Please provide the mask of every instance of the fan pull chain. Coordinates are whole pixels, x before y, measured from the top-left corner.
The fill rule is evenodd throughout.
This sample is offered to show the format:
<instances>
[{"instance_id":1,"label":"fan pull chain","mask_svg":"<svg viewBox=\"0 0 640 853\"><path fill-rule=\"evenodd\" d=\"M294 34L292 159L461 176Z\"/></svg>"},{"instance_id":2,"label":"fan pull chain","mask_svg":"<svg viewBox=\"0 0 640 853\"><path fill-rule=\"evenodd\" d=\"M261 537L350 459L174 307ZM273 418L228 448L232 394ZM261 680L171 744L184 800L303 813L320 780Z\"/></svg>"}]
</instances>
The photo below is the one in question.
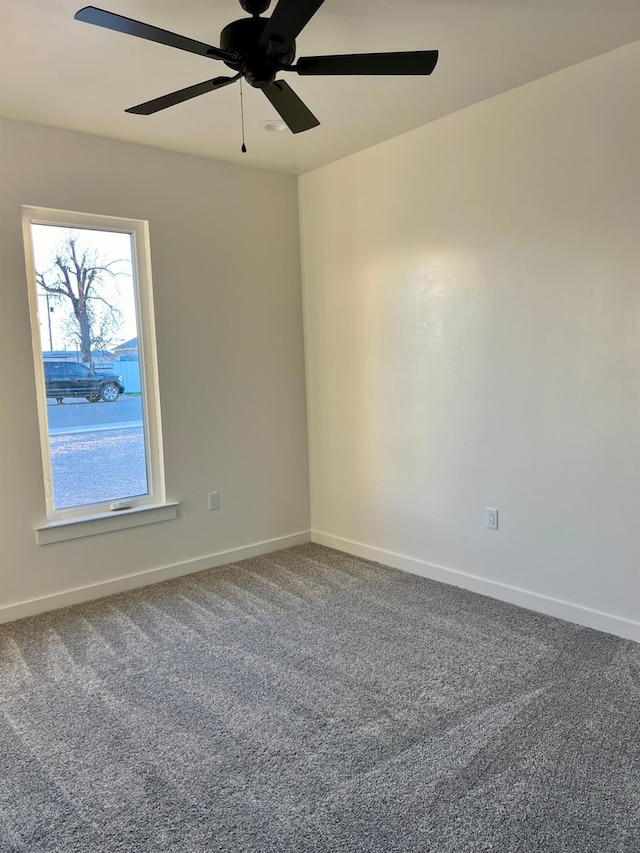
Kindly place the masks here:
<instances>
[{"instance_id":1,"label":"fan pull chain","mask_svg":"<svg viewBox=\"0 0 640 853\"><path fill-rule=\"evenodd\" d=\"M244 115L243 94L242 79L240 79L240 96L241 118L242 140L242 144L241 149L242 153L247 153L247 150L245 142L245 132Z\"/></svg>"}]
</instances>

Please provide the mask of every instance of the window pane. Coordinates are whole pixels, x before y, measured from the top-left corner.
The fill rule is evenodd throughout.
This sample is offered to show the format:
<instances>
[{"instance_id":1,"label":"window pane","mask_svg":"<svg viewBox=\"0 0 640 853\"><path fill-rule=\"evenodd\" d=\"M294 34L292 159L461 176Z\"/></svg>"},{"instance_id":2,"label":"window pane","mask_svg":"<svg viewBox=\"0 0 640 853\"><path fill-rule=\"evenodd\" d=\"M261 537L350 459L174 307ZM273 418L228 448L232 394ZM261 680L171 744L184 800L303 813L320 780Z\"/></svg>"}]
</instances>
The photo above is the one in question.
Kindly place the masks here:
<instances>
[{"instance_id":1,"label":"window pane","mask_svg":"<svg viewBox=\"0 0 640 853\"><path fill-rule=\"evenodd\" d=\"M143 390L138 349L138 322L132 233L31 223L40 346L44 369L53 510L61 510L94 503L122 501L149 493L148 455L145 435Z\"/></svg>"}]
</instances>

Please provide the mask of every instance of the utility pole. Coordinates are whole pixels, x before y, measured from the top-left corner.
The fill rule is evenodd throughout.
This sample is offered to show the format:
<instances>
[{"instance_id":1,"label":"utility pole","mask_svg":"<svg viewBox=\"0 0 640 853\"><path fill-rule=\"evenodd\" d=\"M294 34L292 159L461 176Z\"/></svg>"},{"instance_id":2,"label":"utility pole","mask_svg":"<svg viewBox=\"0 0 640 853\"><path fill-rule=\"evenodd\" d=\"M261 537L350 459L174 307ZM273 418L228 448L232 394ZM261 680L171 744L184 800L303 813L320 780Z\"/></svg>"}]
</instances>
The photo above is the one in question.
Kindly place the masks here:
<instances>
[{"instance_id":1,"label":"utility pole","mask_svg":"<svg viewBox=\"0 0 640 853\"><path fill-rule=\"evenodd\" d=\"M50 351L53 352L52 333L51 318L51 314L54 310L53 307L50 307L50 302L49 295L47 292L46 294L47 314Z\"/></svg>"}]
</instances>

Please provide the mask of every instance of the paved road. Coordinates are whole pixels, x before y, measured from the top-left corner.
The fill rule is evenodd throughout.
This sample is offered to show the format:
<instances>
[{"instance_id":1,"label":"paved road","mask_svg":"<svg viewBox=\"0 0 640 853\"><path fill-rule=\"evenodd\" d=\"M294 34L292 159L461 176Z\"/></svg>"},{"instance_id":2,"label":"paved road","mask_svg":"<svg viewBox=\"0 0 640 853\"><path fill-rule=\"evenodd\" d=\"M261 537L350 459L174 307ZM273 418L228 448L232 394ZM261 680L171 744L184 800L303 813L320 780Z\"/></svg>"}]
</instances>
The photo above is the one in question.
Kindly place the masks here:
<instances>
[{"instance_id":1,"label":"paved road","mask_svg":"<svg viewBox=\"0 0 640 853\"><path fill-rule=\"evenodd\" d=\"M141 396L125 396L120 397L115 403L90 403L83 399L66 398L63 404L59 404L54 400L48 400L47 410L50 434L59 434L67 428L77 431L81 428L92 429L90 428L120 425L130 422L140 424L142 420Z\"/></svg>"}]
</instances>

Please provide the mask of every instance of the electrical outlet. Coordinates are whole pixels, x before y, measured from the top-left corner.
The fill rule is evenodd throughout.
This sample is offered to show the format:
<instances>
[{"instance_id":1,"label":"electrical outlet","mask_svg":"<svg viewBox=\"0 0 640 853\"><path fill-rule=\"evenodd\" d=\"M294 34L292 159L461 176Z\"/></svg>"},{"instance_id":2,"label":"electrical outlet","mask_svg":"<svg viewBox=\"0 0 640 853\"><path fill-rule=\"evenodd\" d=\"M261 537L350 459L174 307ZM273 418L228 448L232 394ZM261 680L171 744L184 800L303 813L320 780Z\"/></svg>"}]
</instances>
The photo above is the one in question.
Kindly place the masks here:
<instances>
[{"instance_id":1,"label":"electrical outlet","mask_svg":"<svg viewBox=\"0 0 640 853\"><path fill-rule=\"evenodd\" d=\"M487 507L485 512L486 514L486 528L494 530L498 530L498 509L496 508Z\"/></svg>"},{"instance_id":2,"label":"electrical outlet","mask_svg":"<svg viewBox=\"0 0 640 853\"><path fill-rule=\"evenodd\" d=\"M218 491L213 491L208 493L208 510L216 510L220 508L220 500Z\"/></svg>"}]
</instances>

